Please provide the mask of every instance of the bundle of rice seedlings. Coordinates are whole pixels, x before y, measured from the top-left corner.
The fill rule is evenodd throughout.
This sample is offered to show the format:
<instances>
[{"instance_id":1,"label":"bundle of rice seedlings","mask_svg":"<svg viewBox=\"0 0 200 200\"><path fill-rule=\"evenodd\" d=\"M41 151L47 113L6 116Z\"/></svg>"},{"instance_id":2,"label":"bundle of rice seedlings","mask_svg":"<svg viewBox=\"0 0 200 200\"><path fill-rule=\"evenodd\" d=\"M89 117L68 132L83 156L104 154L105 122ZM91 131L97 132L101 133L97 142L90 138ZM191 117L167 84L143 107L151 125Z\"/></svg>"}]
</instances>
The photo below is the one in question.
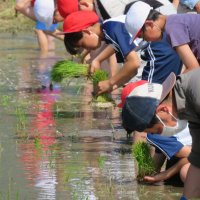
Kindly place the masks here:
<instances>
[{"instance_id":1,"label":"bundle of rice seedlings","mask_svg":"<svg viewBox=\"0 0 200 200\"><path fill-rule=\"evenodd\" d=\"M137 142L137 143L133 145L132 150L132 154L136 160L137 162L138 170L138 174L137 178L140 180L142 180L144 176L148 175L152 175L155 174L155 164L151 156L150 151L150 147L148 143L144 142Z\"/></svg>"},{"instance_id":2,"label":"bundle of rice seedlings","mask_svg":"<svg viewBox=\"0 0 200 200\"><path fill-rule=\"evenodd\" d=\"M81 76L86 77L88 73L88 65L76 63L70 60L65 60L61 61L58 61L53 67L51 73L51 80L55 82L60 82L64 79L68 78L81 77Z\"/></svg>"},{"instance_id":3,"label":"bundle of rice seedlings","mask_svg":"<svg viewBox=\"0 0 200 200\"><path fill-rule=\"evenodd\" d=\"M70 60L64 60L62 61L58 61L53 67L51 73L51 80L55 82L61 82L63 79L70 78L87 77L92 80L94 86L95 86L99 83L98 82L106 80L109 78L108 72L105 71L100 69L95 72L94 73L92 76L88 76L88 65L86 64L81 64L74 62ZM113 101L109 94L100 94L102 95L94 96L94 97L93 101L102 103L113 102Z\"/></svg>"},{"instance_id":4,"label":"bundle of rice seedlings","mask_svg":"<svg viewBox=\"0 0 200 200\"><path fill-rule=\"evenodd\" d=\"M93 75L92 74L91 78L93 82L94 87L101 81L107 80L109 79L109 75L107 71L99 69L100 70L95 71ZM106 103L104 102L109 102L113 101L109 94L107 93L102 94L97 96L94 96L94 101L99 102Z\"/></svg>"}]
</instances>

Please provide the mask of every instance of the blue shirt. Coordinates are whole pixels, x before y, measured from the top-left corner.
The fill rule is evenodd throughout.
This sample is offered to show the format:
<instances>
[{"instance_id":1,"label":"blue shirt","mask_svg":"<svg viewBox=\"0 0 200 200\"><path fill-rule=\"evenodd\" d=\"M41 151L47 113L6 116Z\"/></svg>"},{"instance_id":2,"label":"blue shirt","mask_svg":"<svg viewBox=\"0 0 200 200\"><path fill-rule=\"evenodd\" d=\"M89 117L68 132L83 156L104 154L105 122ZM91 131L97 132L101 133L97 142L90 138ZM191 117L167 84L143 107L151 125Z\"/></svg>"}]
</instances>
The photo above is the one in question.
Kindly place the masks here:
<instances>
[{"instance_id":1,"label":"blue shirt","mask_svg":"<svg viewBox=\"0 0 200 200\"><path fill-rule=\"evenodd\" d=\"M167 37L165 33L163 33L163 37L162 40L154 42L149 43L149 44L141 53L141 58L147 62L147 63L143 70L142 77L143 80L147 80L150 82L158 83L162 83L167 77L171 72L173 72L177 75L179 75L181 71L182 67L182 63L178 55L174 49L172 48L167 39Z\"/></svg>"},{"instance_id":2,"label":"blue shirt","mask_svg":"<svg viewBox=\"0 0 200 200\"><path fill-rule=\"evenodd\" d=\"M182 63L177 53L173 50L171 46L167 40L165 32L163 33L163 37L161 41L147 43L142 50L141 54L141 58L147 62L147 63L143 70L142 77L143 80L147 80L150 82L158 83L162 83L172 71L177 75L181 73ZM114 18L109 19L104 21L102 25L102 30L104 34L104 38L106 43L112 45L115 50L118 63L124 63L126 56L132 51L136 50L137 45L135 40L134 43L130 43L132 37L130 33L126 30L125 25L125 15L121 15L121 16Z\"/></svg>"},{"instance_id":3,"label":"blue shirt","mask_svg":"<svg viewBox=\"0 0 200 200\"><path fill-rule=\"evenodd\" d=\"M115 50L117 61L119 63L124 63L124 60L128 54L129 53L134 50L136 46L134 43L130 44L131 36L128 32L125 27L125 15L121 15L121 16L115 18L111 18L103 22L102 26L102 30L104 34L105 38L104 38L106 43L109 44L111 44Z\"/></svg>"}]
</instances>

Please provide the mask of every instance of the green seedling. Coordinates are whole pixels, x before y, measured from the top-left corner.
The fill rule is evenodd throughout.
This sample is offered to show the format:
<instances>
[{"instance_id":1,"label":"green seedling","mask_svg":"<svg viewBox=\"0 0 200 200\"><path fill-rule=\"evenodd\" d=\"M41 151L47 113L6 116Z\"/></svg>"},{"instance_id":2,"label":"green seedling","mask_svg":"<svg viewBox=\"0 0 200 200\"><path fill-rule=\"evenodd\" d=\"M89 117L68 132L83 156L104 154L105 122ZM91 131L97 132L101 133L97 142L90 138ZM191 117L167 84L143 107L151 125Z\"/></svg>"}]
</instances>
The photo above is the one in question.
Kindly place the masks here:
<instances>
[{"instance_id":1,"label":"green seedling","mask_svg":"<svg viewBox=\"0 0 200 200\"><path fill-rule=\"evenodd\" d=\"M152 175L155 174L155 165L150 153L150 146L145 142L137 142L137 143L133 145L132 149L132 153L137 162L138 170L138 174L137 178L140 180L142 180L144 176L148 175Z\"/></svg>"},{"instance_id":2,"label":"green seedling","mask_svg":"<svg viewBox=\"0 0 200 200\"><path fill-rule=\"evenodd\" d=\"M98 159L98 164L101 169L105 166L106 157L104 156L99 156Z\"/></svg>"},{"instance_id":3,"label":"green seedling","mask_svg":"<svg viewBox=\"0 0 200 200\"><path fill-rule=\"evenodd\" d=\"M1 105L7 107L8 107L11 101L11 97L7 95L3 95L1 98Z\"/></svg>"},{"instance_id":4,"label":"green seedling","mask_svg":"<svg viewBox=\"0 0 200 200\"><path fill-rule=\"evenodd\" d=\"M51 73L51 77L52 81L56 82L60 82L65 79L70 78L86 77L92 80L94 87L101 81L108 80L109 77L107 72L104 70L96 70L92 76L88 76L88 65L76 63L70 60L64 60L62 61L58 61L53 67ZM93 102L99 102L103 103L107 102L111 102L113 101L109 94L102 94L100 95L95 95L93 100L95 101Z\"/></svg>"},{"instance_id":5,"label":"green seedling","mask_svg":"<svg viewBox=\"0 0 200 200\"><path fill-rule=\"evenodd\" d=\"M51 77L52 81L56 82L60 82L64 79L69 78L83 77L87 76L88 72L88 66L83 64L79 64L69 60L64 60L62 61L58 61L53 67L51 73Z\"/></svg>"},{"instance_id":6,"label":"green seedling","mask_svg":"<svg viewBox=\"0 0 200 200\"><path fill-rule=\"evenodd\" d=\"M108 80L109 78L108 72L104 70L100 70L100 69L96 71L95 71L91 78L93 82L94 87L96 87L99 82L102 81ZM110 97L108 93L105 93L94 97L94 101L99 102L106 103L104 102L109 102L113 101L111 97Z\"/></svg>"},{"instance_id":7,"label":"green seedling","mask_svg":"<svg viewBox=\"0 0 200 200\"><path fill-rule=\"evenodd\" d=\"M27 130L26 129L27 118L26 115L24 111L21 107L17 106L15 110L15 113L18 121L17 126L17 131L19 132L23 130Z\"/></svg>"}]
</instances>

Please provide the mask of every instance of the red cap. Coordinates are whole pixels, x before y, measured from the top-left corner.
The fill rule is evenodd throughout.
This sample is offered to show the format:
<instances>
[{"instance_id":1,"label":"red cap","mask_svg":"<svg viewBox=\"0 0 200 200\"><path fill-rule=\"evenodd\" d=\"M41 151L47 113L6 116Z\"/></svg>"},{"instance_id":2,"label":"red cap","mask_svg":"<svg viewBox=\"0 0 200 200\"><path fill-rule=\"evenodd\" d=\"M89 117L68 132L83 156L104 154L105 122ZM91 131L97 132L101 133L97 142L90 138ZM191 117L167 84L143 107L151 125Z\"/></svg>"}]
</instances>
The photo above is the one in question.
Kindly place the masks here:
<instances>
[{"instance_id":1,"label":"red cap","mask_svg":"<svg viewBox=\"0 0 200 200\"><path fill-rule=\"evenodd\" d=\"M84 29L89 27L98 22L99 19L96 13L92 11L87 11L84 10L80 11L74 12L68 15L65 19L63 25L63 34L66 33L78 32L83 30Z\"/></svg>"},{"instance_id":2,"label":"red cap","mask_svg":"<svg viewBox=\"0 0 200 200\"><path fill-rule=\"evenodd\" d=\"M124 106L126 98L135 88L141 85L144 85L142 84L149 82L145 80L138 80L140 81L132 82L128 83L123 89L121 95L121 102L117 105L120 109L121 108Z\"/></svg>"},{"instance_id":3,"label":"red cap","mask_svg":"<svg viewBox=\"0 0 200 200\"><path fill-rule=\"evenodd\" d=\"M60 14L64 19L65 17L73 12L79 11L78 10L78 0L57 0L57 7Z\"/></svg>"}]
</instances>

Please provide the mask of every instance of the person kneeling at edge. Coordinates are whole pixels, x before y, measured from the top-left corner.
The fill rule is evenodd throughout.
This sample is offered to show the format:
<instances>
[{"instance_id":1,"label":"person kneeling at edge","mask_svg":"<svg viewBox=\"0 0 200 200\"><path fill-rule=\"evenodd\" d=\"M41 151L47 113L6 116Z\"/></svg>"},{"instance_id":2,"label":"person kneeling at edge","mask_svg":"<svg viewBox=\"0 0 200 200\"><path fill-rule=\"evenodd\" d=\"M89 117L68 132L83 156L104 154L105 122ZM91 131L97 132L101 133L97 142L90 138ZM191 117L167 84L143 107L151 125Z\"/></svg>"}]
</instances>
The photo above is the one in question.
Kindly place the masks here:
<instances>
[{"instance_id":1,"label":"person kneeling at edge","mask_svg":"<svg viewBox=\"0 0 200 200\"><path fill-rule=\"evenodd\" d=\"M132 131L142 131L162 134L163 130L168 131L175 130L183 128L184 121L187 120L189 125L189 130L192 137L192 149L188 159L191 164L187 175L183 193L184 198L188 199L194 197L200 197L200 159L199 161L200 153L200 91L200 86L197 80L199 79L200 73L200 67L187 73L179 75L176 80L176 75L172 72L162 84L158 84L149 82L141 84L133 89L128 96L126 96L124 105L122 109L122 123L125 129L128 129Z\"/></svg>"}]
</instances>

